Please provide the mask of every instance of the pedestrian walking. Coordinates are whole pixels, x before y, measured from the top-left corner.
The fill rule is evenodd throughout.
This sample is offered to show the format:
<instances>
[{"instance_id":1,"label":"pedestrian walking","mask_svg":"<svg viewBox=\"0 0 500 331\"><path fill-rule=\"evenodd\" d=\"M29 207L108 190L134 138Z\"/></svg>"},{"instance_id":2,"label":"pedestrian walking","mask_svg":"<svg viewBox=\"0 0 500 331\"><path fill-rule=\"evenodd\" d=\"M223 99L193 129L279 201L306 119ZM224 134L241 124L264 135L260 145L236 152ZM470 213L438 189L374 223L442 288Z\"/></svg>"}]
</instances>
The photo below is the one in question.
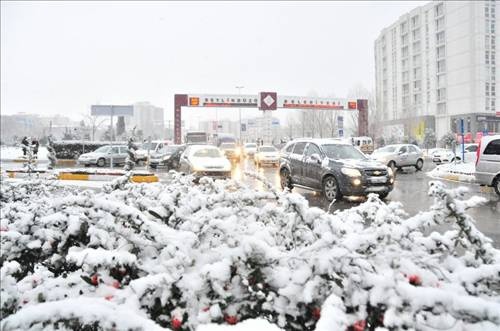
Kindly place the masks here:
<instances>
[{"instance_id":1,"label":"pedestrian walking","mask_svg":"<svg viewBox=\"0 0 500 331\"><path fill-rule=\"evenodd\" d=\"M29 144L28 139L26 136L24 136L21 142L23 153L24 156L26 156L27 152L27 148Z\"/></svg>"}]
</instances>

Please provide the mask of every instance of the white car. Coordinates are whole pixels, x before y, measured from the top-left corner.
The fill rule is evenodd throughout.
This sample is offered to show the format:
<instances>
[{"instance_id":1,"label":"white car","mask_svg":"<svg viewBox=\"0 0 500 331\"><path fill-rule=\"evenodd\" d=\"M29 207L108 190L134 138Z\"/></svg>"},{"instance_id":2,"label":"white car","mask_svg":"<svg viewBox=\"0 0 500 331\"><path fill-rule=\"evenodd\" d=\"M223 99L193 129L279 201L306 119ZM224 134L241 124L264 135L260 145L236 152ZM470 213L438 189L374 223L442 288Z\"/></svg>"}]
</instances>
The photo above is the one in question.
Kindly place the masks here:
<instances>
[{"instance_id":1,"label":"white car","mask_svg":"<svg viewBox=\"0 0 500 331\"><path fill-rule=\"evenodd\" d=\"M444 149L439 149L432 153L431 155L433 163L438 164L452 162L455 157L455 155L452 150Z\"/></svg>"},{"instance_id":2,"label":"white car","mask_svg":"<svg viewBox=\"0 0 500 331\"><path fill-rule=\"evenodd\" d=\"M273 146L268 145L264 145L257 148L257 150L254 156L254 161L255 165L259 166L267 164L269 164L277 166L279 165L279 159L280 155L278 150Z\"/></svg>"},{"instance_id":3,"label":"white car","mask_svg":"<svg viewBox=\"0 0 500 331\"><path fill-rule=\"evenodd\" d=\"M253 143L246 143L243 148L243 153L245 157L253 157L255 154L257 150L257 144Z\"/></svg>"},{"instance_id":4,"label":"white car","mask_svg":"<svg viewBox=\"0 0 500 331\"><path fill-rule=\"evenodd\" d=\"M165 146L169 145L171 143L168 141L163 141L157 140L159 141L144 142L139 149L135 151L136 162L137 161L146 161L148 156L148 150L150 155L157 153Z\"/></svg>"},{"instance_id":5,"label":"white car","mask_svg":"<svg viewBox=\"0 0 500 331\"><path fill-rule=\"evenodd\" d=\"M180 172L194 175L197 177L209 176L215 178L231 178L231 162L226 158L221 150L215 146L207 145L189 145L180 157L180 163L179 168Z\"/></svg>"}]
</instances>

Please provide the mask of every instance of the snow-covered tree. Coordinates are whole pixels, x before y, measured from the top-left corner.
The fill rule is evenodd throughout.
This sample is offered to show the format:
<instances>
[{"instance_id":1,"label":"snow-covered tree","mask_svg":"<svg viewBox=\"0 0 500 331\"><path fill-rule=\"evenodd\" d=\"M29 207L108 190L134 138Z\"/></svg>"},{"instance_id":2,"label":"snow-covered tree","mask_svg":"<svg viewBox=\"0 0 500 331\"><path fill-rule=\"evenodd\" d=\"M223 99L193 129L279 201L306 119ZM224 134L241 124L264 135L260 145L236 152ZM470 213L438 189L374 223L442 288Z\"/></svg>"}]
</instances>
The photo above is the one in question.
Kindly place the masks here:
<instances>
[{"instance_id":1,"label":"snow-covered tree","mask_svg":"<svg viewBox=\"0 0 500 331\"><path fill-rule=\"evenodd\" d=\"M398 202L386 204L373 194L362 205L330 214L310 206L302 196L277 190L257 174L266 190L257 192L238 182L202 179L194 186L193 177L172 173L170 183L132 184L126 180L103 193L64 188L42 181L2 183L0 190L1 218L0 222L1 330L35 330L39 329L122 330L195 330L198 325L210 322L232 324L254 317L265 318L286 330L443 330L492 330L500 328L500 253L491 245L491 240L478 231L467 211L485 202L483 198L467 198L465 189L448 190L440 182L433 182L428 190L435 203L429 210L408 218Z\"/></svg>"}]
</instances>

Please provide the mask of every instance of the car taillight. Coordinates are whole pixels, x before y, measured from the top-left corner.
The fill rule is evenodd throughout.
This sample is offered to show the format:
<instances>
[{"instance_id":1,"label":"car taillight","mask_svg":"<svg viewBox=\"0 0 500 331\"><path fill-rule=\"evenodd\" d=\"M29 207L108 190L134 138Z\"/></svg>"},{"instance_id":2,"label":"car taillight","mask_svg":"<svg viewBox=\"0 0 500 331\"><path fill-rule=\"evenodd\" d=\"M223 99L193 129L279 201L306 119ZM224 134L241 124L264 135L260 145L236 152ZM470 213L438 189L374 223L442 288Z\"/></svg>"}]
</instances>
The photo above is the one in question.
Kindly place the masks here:
<instances>
[{"instance_id":1,"label":"car taillight","mask_svg":"<svg viewBox=\"0 0 500 331\"><path fill-rule=\"evenodd\" d=\"M482 138L480 141L479 139L478 149L477 147L476 156L476 167L479 161L480 156L481 146Z\"/></svg>"}]
</instances>

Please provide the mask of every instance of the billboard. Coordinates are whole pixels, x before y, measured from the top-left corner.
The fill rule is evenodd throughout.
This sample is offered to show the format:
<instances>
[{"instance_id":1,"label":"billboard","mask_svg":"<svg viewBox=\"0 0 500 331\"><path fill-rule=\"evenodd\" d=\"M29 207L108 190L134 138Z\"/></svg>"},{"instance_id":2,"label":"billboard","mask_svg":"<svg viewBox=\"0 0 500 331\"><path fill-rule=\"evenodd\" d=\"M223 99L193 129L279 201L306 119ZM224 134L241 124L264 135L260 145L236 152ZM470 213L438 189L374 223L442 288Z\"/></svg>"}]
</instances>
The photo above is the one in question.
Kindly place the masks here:
<instances>
[{"instance_id":1,"label":"billboard","mask_svg":"<svg viewBox=\"0 0 500 331\"><path fill-rule=\"evenodd\" d=\"M91 115L94 116L133 116L134 112L134 107L131 105L92 105L91 108Z\"/></svg>"}]
</instances>

